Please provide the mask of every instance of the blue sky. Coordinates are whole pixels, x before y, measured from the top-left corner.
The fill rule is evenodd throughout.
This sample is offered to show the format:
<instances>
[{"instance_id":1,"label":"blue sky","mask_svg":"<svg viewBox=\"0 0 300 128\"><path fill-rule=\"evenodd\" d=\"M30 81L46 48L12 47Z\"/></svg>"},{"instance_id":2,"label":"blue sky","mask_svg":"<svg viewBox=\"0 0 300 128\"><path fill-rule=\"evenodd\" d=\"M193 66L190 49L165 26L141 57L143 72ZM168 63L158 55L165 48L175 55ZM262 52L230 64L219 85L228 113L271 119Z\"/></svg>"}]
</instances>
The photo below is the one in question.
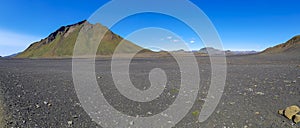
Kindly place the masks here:
<instances>
[{"instance_id":1,"label":"blue sky","mask_svg":"<svg viewBox=\"0 0 300 128\"><path fill-rule=\"evenodd\" d=\"M224 49L237 50L262 50L266 48L286 41L292 37L300 34L300 17L299 0L284 0L279 1L269 0L253 0L249 1L233 0L228 1L220 0L192 0L192 2L202 9L214 24L223 42ZM33 0L29 1L15 0L3 0L0 5L0 56L3 56L19 52L27 48L33 42L46 37L61 26L75 23L89 18L96 10L107 2L107 0L90 0L86 1L82 0ZM112 28L114 32L126 38L132 31L138 28L147 27L163 27L182 37L184 41L188 42L191 48L195 50L202 47L200 39L196 38L194 33L183 24L167 16L155 14L146 14L128 17ZM176 41L176 39L170 39L166 37L160 41L167 40ZM173 25L168 24L171 20Z\"/></svg>"}]
</instances>

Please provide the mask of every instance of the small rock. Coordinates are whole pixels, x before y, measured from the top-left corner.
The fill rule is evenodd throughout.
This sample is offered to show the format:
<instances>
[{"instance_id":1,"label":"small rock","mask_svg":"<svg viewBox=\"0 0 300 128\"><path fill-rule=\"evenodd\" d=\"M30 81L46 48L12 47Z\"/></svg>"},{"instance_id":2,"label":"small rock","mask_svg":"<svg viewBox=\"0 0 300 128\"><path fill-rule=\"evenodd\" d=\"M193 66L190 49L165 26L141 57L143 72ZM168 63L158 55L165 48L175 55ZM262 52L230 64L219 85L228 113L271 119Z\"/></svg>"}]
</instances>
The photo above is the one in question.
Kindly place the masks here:
<instances>
[{"instance_id":1,"label":"small rock","mask_svg":"<svg viewBox=\"0 0 300 128\"><path fill-rule=\"evenodd\" d=\"M134 123L134 121L129 122L130 125L133 125Z\"/></svg>"},{"instance_id":2,"label":"small rock","mask_svg":"<svg viewBox=\"0 0 300 128\"><path fill-rule=\"evenodd\" d=\"M251 88L249 88L245 90L252 92L254 90Z\"/></svg>"},{"instance_id":3,"label":"small rock","mask_svg":"<svg viewBox=\"0 0 300 128\"><path fill-rule=\"evenodd\" d=\"M296 115L299 111L300 113L300 108L298 106L294 105L293 106L287 107L284 112L284 116L288 117L287 118L291 120L294 115Z\"/></svg>"},{"instance_id":4,"label":"small rock","mask_svg":"<svg viewBox=\"0 0 300 128\"><path fill-rule=\"evenodd\" d=\"M259 115L261 113L259 112L255 112L256 115Z\"/></svg>"},{"instance_id":5,"label":"small rock","mask_svg":"<svg viewBox=\"0 0 300 128\"><path fill-rule=\"evenodd\" d=\"M40 108L40 107L37 103L36 106L35 104L36 108Z\"/></svg>"},{"instance_id":6,"label":"small rock","mask_svg":"<svg viewBox=\"0 0 300 128\"><path fill-rule=\"evenodd\" d=\"M67 125L72 125L74 123L71 121L66 122L69 124Z\"/></svg>"},{"instance_id":7,"label":"small rock","mask_svg":"<svg viewBox=\"0 0 300 128\"><path fill-rule=\"evenodd\" d=\"M147 112L148 115L152 115L152 113L151 112Z\"/></svg>"},{"instance_id":8,"label":"small rock","mask_svg":"<svg viewBox=\"0 0 300 128\"><path fill-rule=\"evenodd\" d=\"M292 83L296 83L298 81L295 80L293 81L292 82Z\"/></svg>"},{"instance_id":9,"label":"small rock","mask_svg":"<svg viewBox=\"0 0 300 128\"><path fill-rule=\"evenodd\" d=\"M43 103L46 105L49 103L45 101Z\"/></svg>"},{"instance_id":10,"label":"small rock","mask_svg":"<svg viewBox=\"0 0 300 128\"><path fill-rule=\"evenodd\" d=\"M293 82L289 80L285 80L282 82L287 83L291 83Z\"/></svg>"},{"instance_id":11,"label":"small rock","mask_svg":"<svg viewBox=\"0 0 300 128\"><path fill-rule=\"evenodd\" d=\"M300 115L294 115L293 120L295 124L296 122L296 124L300 122Z\"/></svg>"},{"instance_id":12,"label":"small rock","mask_svg":"<svg viewBox=\"0 0 300 128\"><path fill-rule=\"evenodd\" d=\"M283 115L284 115L284 110L280 110L279 109L278 114Z\"/></svg>"},{"instance_id":13,"label":"small rock","mask_svg":"<svg viewBox=\"0 0 300 128\"><path fill-rule=\"evenodd\" d=\"M74 118L78 118L78 116L76 115L71 116Z\"/></svg>"},{"instance_id":14,"label":"small rock","mask_svg":"<svg viewBox=\"0 0 300 128\"><path fill-rule=\"evenodd\" d=\"M262 92L256 92L257 95L264 95L264 93Z\"/></svg>"}]
</instances>

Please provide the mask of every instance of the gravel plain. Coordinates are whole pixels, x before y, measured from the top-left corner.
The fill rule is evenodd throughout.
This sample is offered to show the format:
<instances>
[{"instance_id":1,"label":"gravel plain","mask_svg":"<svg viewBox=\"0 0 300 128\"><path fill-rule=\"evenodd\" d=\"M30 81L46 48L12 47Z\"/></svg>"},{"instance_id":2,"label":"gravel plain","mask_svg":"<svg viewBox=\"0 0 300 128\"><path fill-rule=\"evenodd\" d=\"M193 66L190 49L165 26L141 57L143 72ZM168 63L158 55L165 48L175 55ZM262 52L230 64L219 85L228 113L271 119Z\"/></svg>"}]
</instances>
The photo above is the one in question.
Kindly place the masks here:
<instances>
[{"instance_id":1,"label":"gravel plain","mask_svg":"<svg viewBox=\"0 0 300 128\"><path fill-rule=\"evenodd\" d=\"M295 124L291 121L278 114L277 111L291 105L296 105L300 106L300 57L270 56L250 55L252 56L237 56L227 57L227 77L225 89L219 105L209 119L204 122L198 122L198 115L204 102L210 80L210 75L211 71L210 62L208 57L197 57L200 71L200 75L202 88L199 91L197 99L189 113L174 127L186 127L190 128L199 127L208 128L210 127L223 128L287 128L291 127L295 128L300 127L300 124ZM4 111L0 114L3 119L2 127L41 128L52 128L69 127L82 128L101 127L91 119L81 106L76 94L73 83L72 74L72 59L2 59L0 61L0 73L1 105ZM130 77L135 87L142 90L150 87L150 82L148 78L149 71L154 68L160 68L164 70L168 78L166 89L156 101L151 101L153 106L128 100L127 98L119 94L113 83L111 74L110 59L96 59L95 66L98 83L107 101L117 110L125 114L132 116L149 116L157 114L166 109L174 102L180 88L180 70L175 60L170 57L165 57L161 58L136 58L132 60L130 67Z\"/></svg>"}]
</instances>

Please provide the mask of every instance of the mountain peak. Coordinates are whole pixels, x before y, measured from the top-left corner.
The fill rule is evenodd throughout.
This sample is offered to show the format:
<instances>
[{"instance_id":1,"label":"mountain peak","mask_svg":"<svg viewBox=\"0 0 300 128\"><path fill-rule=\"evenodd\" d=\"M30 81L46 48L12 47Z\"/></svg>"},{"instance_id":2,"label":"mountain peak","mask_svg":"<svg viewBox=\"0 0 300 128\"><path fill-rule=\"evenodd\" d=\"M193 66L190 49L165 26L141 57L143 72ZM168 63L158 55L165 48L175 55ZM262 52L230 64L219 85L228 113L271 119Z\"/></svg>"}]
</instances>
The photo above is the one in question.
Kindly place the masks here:
<instances>
[{"instance_id":1,"label":"mountain peak","mask_svg":"<svg viewBox=\"0 0 300 128\"><path fill-rule=\"evenodd\" d=\"M77 23L61 27L47 37L39 41L32 44L24 51L16 56L18 58L45 58L68 57L72 57L75 44L80 31L86 32L87 34L91 34L88 38L98 38L98 35L103 34L103 32L106 32L97 50L97 55L112 55L115 49L122 40L126 44L120 49L126 52L132 52L132 50L143 49L129 41L123 39L123 38L109 30L107 27L105 27L98 23L96 24L90 24L88 21L84 20ZM86 46L82 46L89 49L88 42L87 42Z\"/></svg>"}]
</instances>

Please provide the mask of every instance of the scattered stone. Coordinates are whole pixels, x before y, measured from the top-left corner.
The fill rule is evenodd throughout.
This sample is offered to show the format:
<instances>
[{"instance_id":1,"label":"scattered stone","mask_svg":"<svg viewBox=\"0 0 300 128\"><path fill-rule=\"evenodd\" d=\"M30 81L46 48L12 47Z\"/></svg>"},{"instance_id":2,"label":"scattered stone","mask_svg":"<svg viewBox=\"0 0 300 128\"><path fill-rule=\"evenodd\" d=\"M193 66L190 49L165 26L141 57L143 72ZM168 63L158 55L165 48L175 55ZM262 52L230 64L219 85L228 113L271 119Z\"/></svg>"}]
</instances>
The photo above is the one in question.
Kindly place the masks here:
<instances>
[{"instance_id":1,"label":"scattered stone","mask_svg":"<svg viewBox=\"0 0 300 128\"><path fill-rule=\"evenodd\" d=\"M259 112L255 112L255 115L259 115L261 113Z\"/></svg>"},{"instance_id":2,"label":"scattered stone","mask_svg":"<svg viewBox=\"0 0 300 128\"><path fill-rule=\"evenodd\" d=\"M296 83L298 81L295 80L293 81L292 82L292 83Z\"/></svg>"},{"instance_id":3,"label":"scattered stone","mask_svg":"<svg viewBox=\"0 0 300 128\"><path fill-rule=\"evenodd\" d=\"M49 103L45 101L43 103L46 105Z\"/></svg>"},{"instance_id":4,"label":"scattered stone","mask_svg":"<svg viewBox=\"0 0 300 128\"><path fill-rule=\"evenodd\" d=\"M264 93L262 92L256 92L257 95L264 95Z\"/></svg>"},{"instance_id":5,"label":"scattered stone","mask_svg":"<svg viewBox=\"0 0 300 128\"><path fill-rule=\"evenodd\" d=\"M253 89L251 88L249 88L245 90L252 92L253 92Z\"/></svg>"},{"instance_id":6,"label":"scattered stone","mask_svg":"<svg viewBox=\"0 0 300 128\"><path fill-rule=\"evenodd\" d=\"M289 80L285 80L282 82L287 83L291 83L293 82Z\"/></svg>"},{"instance_id":7,"label":"scattered stone","mask_svg":"<svg viewBox=\"0 0 300 128\"><path fill-rule=\"evenodd\" d=\"M72 125L74 123L71 121L66 122L69 124L67 125Z\"/></svg>"},{"instance_id":8,"label":"scattered stone","mask_svg":"<svg viewBox=\"0 0 300 128\"><path fill-rule=\"evenodd\" d=\"M287 107L284 112L284 116L291 120L293 116L300 112L300 108L298 106L294 105L293 106Z\"/></svg>"},{"instance_id":9,"label":"scattered stone","mask_svg":"<svg viewBox=\"0 0 300 128\"><path fill-rule=\"evenodd\" d=\"M74 118L78 118L78 116L76 115L71 116Z\"/></svg>"},{"instance_id":10,"label":"scattered stone","mask_svg":"<svg viewBox=\"0 0 300 128\"><path fill-rule=\"evenodd\" d=\"M296 122L296 124L300 122L300 115L294 115L293 120L295 124Z\"/></svg>"},{"instance_id":11,"label":"scattered stone","mask_svg":"<svg viewBox=\"0 0 300 128\"><path fill-rule=\"evenodd\" d=\"M35 104L36 108L40 108L40 107L37 103L36 106Z\"/></svg>"},{"instance_id":12,"label":"scattered stone","mask_svg":"<svg viewBox=\"0 0 300 128\"><path fill-rule=\"evenodd\" d=\"M147 112L148 115L152 115L152 113L151 112Z\"/></svg>"},{"instance_id":13,"label":"scattered stone","mask_svg":"<svg viewBox=\"0 0 300 128\"><path fill-rule=\"evenodd\" d=\"M134 121L132 121L128 123L131 125L134 125Z\"/></svg>"}]
</instances>

